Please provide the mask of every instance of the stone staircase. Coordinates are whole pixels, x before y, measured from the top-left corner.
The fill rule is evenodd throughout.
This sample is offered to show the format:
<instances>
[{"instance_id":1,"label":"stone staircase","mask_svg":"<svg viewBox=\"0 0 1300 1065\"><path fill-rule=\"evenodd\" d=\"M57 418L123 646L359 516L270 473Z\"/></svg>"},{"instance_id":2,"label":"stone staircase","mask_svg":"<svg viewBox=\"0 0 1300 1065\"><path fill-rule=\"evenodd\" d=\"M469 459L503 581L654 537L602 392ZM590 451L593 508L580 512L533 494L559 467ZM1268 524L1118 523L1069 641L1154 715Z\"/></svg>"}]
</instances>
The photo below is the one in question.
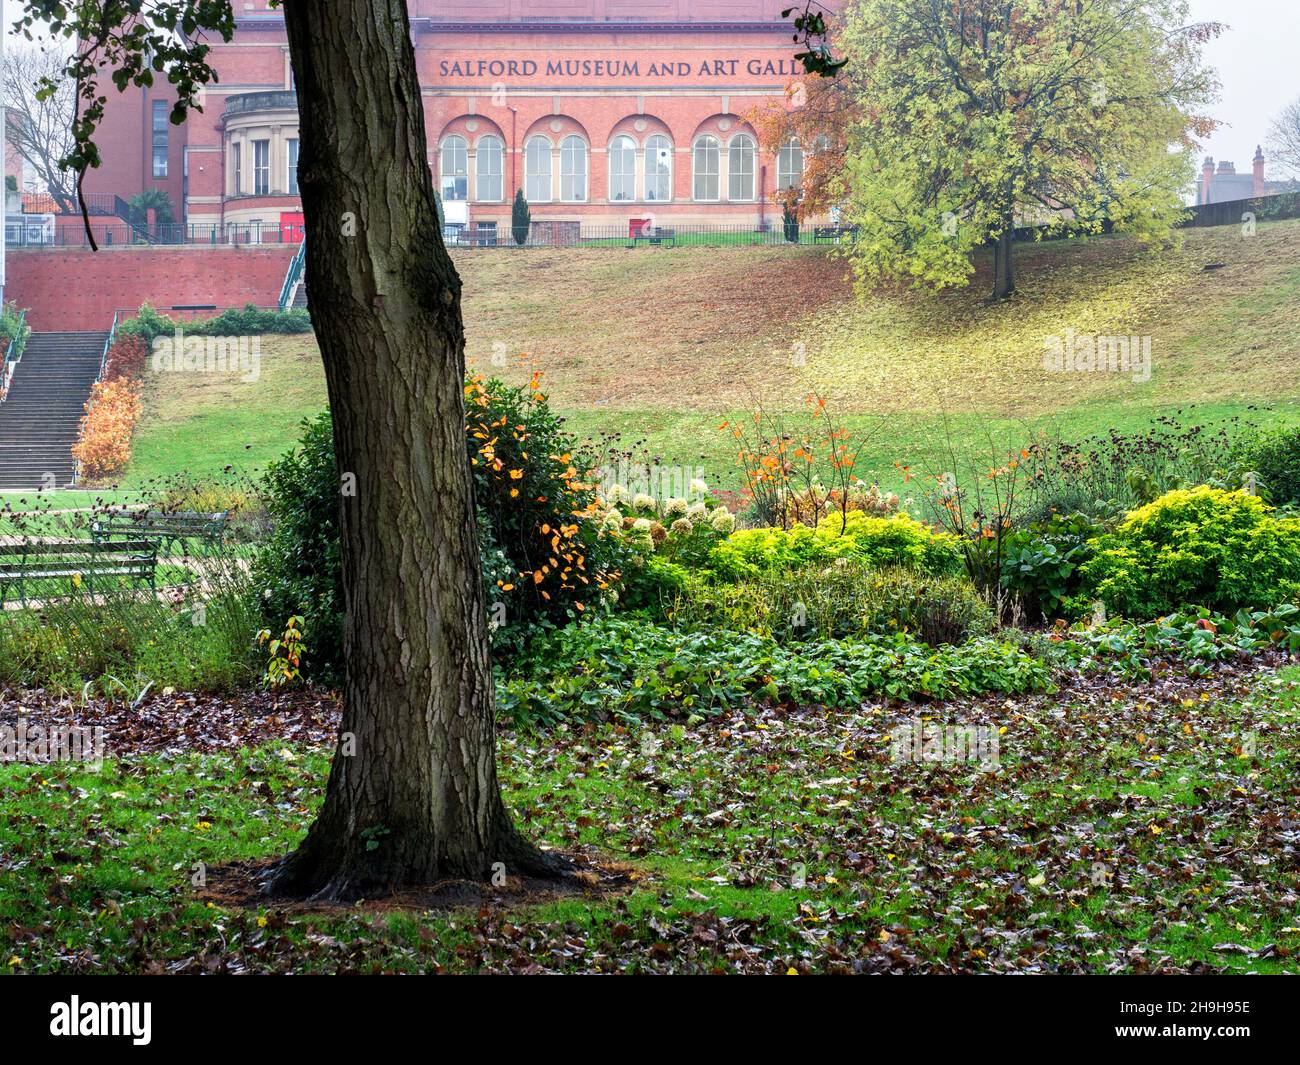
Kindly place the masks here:
<instances>
[{"instance_id":1,"label":"stone staircase","mask_svg":"<svg viewBox=\"0 0 1300 1065\"><path fill-rule=\"evenodd\" d=\"M107 332L32 332L14 374L7 399L0 406L0 489L39 489L49 487L65 487L73 482L76 465L71 453L85 405L100 368Z\"/></svg>"}]
</instances>

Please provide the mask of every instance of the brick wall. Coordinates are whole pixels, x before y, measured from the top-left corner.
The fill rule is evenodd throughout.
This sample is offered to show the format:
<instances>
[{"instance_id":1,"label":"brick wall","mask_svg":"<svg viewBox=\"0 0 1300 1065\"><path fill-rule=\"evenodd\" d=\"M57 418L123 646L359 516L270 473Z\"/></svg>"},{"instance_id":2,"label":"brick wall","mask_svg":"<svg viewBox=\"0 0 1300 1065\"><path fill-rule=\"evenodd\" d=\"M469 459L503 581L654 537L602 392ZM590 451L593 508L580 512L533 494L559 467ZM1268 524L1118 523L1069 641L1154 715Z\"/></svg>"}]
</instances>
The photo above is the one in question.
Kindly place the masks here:
<instances>
[{"instance_id":1,"label":"brick wall","mask_svg":"<svg viewBox=\"0 0 1300 1065\"><path fill-rule=\"evenodd\" d=\"M296 245L213 247L204 246L103 248L98 253L76 248L10 250L7 261L7 296L28 309L28 321L36 331L108 329L115 309L134 310L146 301L163 312L177 305L214 304L217 308L240 307L250 302L262 307L275 306Z\"/></svg>"}]
</instances>

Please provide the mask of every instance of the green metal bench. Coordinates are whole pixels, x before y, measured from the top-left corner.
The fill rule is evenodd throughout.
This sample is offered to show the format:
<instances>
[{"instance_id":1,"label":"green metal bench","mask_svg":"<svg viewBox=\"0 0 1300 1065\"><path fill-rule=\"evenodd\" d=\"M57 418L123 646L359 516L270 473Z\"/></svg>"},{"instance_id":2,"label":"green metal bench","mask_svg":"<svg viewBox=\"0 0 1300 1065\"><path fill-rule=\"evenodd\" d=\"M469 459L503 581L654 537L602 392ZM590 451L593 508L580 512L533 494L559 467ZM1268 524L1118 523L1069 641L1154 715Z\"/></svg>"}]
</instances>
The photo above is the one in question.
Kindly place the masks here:
<instances>
[{"instance_id":1,"label":"green metal bench","mask_svg":"<svg viewBox=\"0 0 1300 1065\"><path fill-rule=\"evenodd\" d=\"M651 245L659 245L676 246L676 231L672 228L653 227L642 230L632 237L632 246L634 247L641 242L645 242Z\"/></svg>"},{"instance_id":2,"label":"green metal bench","mask_svg":"<svg viewBox=\"0 0 1300 1065\"><path fill-rule=\"evenodd\" d=\"M158 542L155 538L112 542L88 540L56 541L27 540L13 544L0 544L0 608L7 599L10 588L16 588L18 600L25 606L28 599L28 582L68 579L74 592L82 587L90 594L94 593L96 579L107 577L132 578L155 591Z\"/></svg>"},{"instance_id":3,"label":"green metal bench","mask_svg":"<svg viewBox=\"0 0 1300 1065\"><path fill-rule=\"evenodd\" d=\"M859 226L853 225L848 226L820 226L814 227L813 235L814 243L822 243L829 242L839 243L847 236L851 241L855 241L859 230Z\"/></svg>"},{"instance_id":4,"label":"green metal bench","mask_svg":"<svg viewBox=\"0 0 1300 1065\"><path fill-rule=\"evenodd\" d=\"M207 513L188 511L170 511L149 510L143 511L113 513L93 523L90 536L97 542L107 542L116 537L155 537L161 544L198 539L210 547L220 547L224 540L227 512Z\"/></svg>"}]
</instances>

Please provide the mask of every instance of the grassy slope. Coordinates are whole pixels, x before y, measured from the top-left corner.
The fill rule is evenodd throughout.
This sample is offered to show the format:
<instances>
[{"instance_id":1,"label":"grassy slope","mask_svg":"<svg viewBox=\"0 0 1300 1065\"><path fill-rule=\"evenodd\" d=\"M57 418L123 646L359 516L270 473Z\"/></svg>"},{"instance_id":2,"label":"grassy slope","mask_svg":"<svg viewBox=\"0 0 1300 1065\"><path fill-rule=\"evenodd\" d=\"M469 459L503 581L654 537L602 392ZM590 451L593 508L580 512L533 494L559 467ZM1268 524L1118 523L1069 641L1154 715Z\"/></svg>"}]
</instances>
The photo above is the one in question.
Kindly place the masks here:
<instances>
[{"instance_id":1,"label":"grassy slope","mask_svg":"<svg viewBox=\"0 0 1300 1065\"><path fill-rule=\"evenodd\" d=\"M1217 420L1269 404L1272 417L1292 415L1300 401L1300 315L1300 222L1283 222L1246 239L1235 227L1188 231L1182 249L1150 255L1126 240L1113 239L1024 247L1019 254L1019 298L989 307L984 263L969 289L937 295L913 292L855 295L847 263L820 249L756 248L589 250L466 253L457 258L466 290L467 358L471 367L519 381L541 368L552 399L580 432L618 431L668 462L704 466L716 477L730 475L730 441L715 429L722 415L749 407L755 395L771 406L797 408L812 388L829 395L834 409L871 439L858 471L893 480L892 462L914 463L946 423L964 447L1019 446L1029 424L1054 426L1071 435L1142 425L1154 415L1195 406L1197 417ZM299 420L324 406L324 387L312 337L265 337L262 375L255 383L179 374L151 377L134 459L123 483L136 484L163 473L258 467L290 445ZM1042 368L1043 338L1071 329L1079 333L1152 336L1154 373L1145 384L1119 374L1050 374Z\"/></svg>"}]
</instances>

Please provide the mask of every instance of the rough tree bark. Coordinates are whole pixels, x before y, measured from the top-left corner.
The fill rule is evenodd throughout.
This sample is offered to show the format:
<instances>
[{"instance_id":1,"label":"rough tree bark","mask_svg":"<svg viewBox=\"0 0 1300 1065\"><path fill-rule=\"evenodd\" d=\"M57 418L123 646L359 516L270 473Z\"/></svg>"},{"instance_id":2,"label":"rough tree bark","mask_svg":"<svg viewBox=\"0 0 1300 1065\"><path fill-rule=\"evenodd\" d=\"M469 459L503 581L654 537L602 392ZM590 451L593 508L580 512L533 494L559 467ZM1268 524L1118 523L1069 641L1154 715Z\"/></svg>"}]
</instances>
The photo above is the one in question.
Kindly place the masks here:
<instances>
[{"instance_id":1,"label":"rough tree bark","mask_svg":"<svg viewBox=\"0 0 1300 1065\"><path fill-rule=\"evenodd\" d=\"M1009 297L1015 290L1013 263L1014 241L1014 225L1010 224L996 239L994 250L994 285L993 300L1000 300Z\"/></svg>"},{"instance_id":2,"label":"rough tree bark","mask_svg":"<svg viewBox=\"0 0 1300 1065\"><path fill-rule=\"evenodd\" d=\"M509 874L561 872L559 858L537 851L517 834L500 796L495 766L494 698L463 413L464 344L459 281L438 226L406 0L286 0L284 11L300 109L300 184L307 231L306 275L313 323L324 360L341 481L342 570L347 612L343 736L355 737L355 754L336 751L322 810L303 843L266 881L270 891L345 901L449 877L484 878L499 861Z\"/></svg>"}]
</instances>

